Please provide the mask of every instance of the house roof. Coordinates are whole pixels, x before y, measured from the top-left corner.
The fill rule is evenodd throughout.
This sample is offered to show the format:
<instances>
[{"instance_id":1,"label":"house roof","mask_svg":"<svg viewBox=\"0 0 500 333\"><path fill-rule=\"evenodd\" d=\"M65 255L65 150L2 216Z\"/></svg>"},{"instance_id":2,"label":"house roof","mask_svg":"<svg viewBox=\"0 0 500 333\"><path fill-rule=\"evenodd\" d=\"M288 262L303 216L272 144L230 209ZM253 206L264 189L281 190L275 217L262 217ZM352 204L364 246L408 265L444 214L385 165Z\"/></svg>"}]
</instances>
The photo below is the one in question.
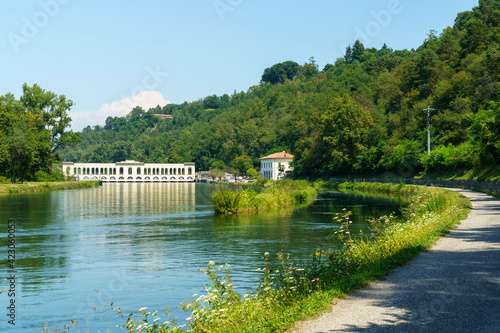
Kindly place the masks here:
<instances>
[{"instance_id":1,"label":"house roof","mask_svg":"<svg viewBox=\"0 0 500 333\"><path fill-rule=\"evenodd\" d=\"M278 153L274 153L264 157L260 158L260 160L267 159L273 159L286 158L293 159L294 156L288 153L284 152L280 152Z\"/></svg>"}]
</instances>

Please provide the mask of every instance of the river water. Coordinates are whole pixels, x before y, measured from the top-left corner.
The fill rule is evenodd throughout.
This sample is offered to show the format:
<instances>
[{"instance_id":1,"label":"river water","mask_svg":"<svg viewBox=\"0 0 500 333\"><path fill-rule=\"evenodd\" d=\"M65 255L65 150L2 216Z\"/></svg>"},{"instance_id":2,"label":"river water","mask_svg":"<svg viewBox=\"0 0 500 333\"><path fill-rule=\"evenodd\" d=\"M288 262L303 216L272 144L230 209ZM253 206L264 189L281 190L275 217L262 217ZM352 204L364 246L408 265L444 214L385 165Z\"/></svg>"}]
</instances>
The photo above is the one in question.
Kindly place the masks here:
<instances>
[{"instance_id":1,"label":"river water","mask_svg":"<svg viewBox=\"0 0 500 333\"><path fill-rule=\"evenodd\" d=\"M195 293L202 294L207 280L201 271L212 259L217 265L227 263L231 265L235 282L241 292L250 291L258 286L259 277L256 269L261 266L261 258L264 252L270 252L272 256L281 251L291 254L291 258L306 259L314 249L331 247L332 233L340 227L332 222L333 215L344 208L353 211L353 230L366 229L366 217L400 212L400 202L391 199L367 197L331 192L323 192L308 206L296 207L276 212L243 216L221 216L214 214L210 204L210 193L220 185L171 183L167 184L106 184L97 188L0 196L0 219L4 226L0 241L2 272L1 289L14 287L15 298L10 291L0 293L0 332L32 332L47 322L49 328L61 327L75 318L85 332L122 332L116 325L124 322L106 305L112 302L119 306L126 315L142 307L160 311L168 305L181 324L189 314L174 308ZM9 218L16 221L15 240L14 285L8 278L12 275L8 260L8 235L7 226ZM15 326L8 323L9 305L15 303Z\"/></svg>"}]
</instances>

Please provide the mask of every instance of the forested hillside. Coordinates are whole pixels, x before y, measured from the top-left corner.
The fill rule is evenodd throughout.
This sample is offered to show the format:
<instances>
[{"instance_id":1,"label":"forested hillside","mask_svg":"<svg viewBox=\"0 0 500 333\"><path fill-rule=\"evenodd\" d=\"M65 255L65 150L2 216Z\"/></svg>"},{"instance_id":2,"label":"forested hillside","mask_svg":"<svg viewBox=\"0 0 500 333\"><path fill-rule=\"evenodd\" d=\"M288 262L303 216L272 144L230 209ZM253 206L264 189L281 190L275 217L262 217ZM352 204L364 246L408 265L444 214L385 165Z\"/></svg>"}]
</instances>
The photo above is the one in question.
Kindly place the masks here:
<instances>
[{"instance_id":1,"label":"forested hillside","mask_svg":"<svg viewBox=\"0 0 500 333\"><path fill-rule=\"evenodd\" d=\"M289 60L264 70L261 83L243 92L220 96L208 96L198 101L148 110L136 108L124 118L109 117L104 127L85 128L81 134L82 143L60 152L61 159L77 162L114 162L126 159L134 159L147 162L196 162L198 170L232 165L244 172L252 163L257 166L259 157L278 151L288 151L295 155L294 165L296 176L382 173L387 171L408 174L455 169L471 169L496 164L500 156L500 0L480 0L479 5L470 11L458 14L453 26L439 33L433 31L417 50L393 50L385 45L380 49L366 48L358 40L346 50L345 56L319 70L313 58L303 66ZM426 108L432 109L432 152L427 156ZM171 114L173 119L163 119L153 115L158 113Z\"/></svg>"}]
</instances>

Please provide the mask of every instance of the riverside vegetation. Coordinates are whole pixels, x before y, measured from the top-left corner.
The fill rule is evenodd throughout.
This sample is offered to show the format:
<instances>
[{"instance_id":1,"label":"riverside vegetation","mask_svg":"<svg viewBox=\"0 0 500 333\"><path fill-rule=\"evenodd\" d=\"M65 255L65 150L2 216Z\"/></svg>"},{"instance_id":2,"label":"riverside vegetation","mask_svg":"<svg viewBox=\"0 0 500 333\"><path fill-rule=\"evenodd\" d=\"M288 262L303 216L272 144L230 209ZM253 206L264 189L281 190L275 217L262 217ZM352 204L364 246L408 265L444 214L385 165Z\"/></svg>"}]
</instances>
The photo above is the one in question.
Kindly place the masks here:
<instances>
[{"instance_id":1,"label":"riverside vegetation","mask_svg":"<svg viewBox=\"0 0 500 333\"><path fill-rule=\"evenodd\" d=\"M307 181L295 180L284 180L282 181L271 181L265 184L268 185L262 193L258 193L251 187L244 189L235 190L227 189L221 189L212 193L212 202L214 209L217 213L227 214L256 212L268 210L273 208L284 207L296 203L301 203L308 199L316 196L317 192L315 188L310 185Z\"/></svg>"},{"instance_id":2,"label":"riverside vegetation","mask_svg":"<svg viewBox=\"0 0 500 333\"><path fill-rule=\"evenodd\" d=\"M100 181L65 181L63 182L26 182L22 184L0 184L0 193L25 193L45 191L76 189L95 187L100 185Z\"/></svg>"},{"instance_id":3,"label":"riverside vegetation","mask_svg":"<svg viewBox=\"0 0 500 333\"><path fill-rule=\"evenodd\" d=\"M190 313L187 324L177 325L174 319L159 318L157 311L153 313L146 308L141 308L135 314L125 315L115 304L108 304L125 321L120 326L129 332L180 332L185 329L195 332L283 332L300 320L320 313L328 308L334 297L342 297L374 280L382 278L398 266L403 264L423 250L428 248L466 217L470 209L470 201L460 194L446 190L397 184L351 183L338 184L320 183L325 187L337 187L346 191L355 191L361 193L379 193L400 196L408 201L409 205L404 209L402 219L391 215L370 219L371 233L355 237L349 231L351 212L344 210L336 214L331 222L339 226L330 248L314 250L309 261L295 261L284 253L263 253L259 288L253 293L239 294L232 280L230 266L209 262L207 268L202 270L209 277L205 295L195 295L179 306ZM167 309L166 316L170 317Z\"/></svg>"}]
</instances>

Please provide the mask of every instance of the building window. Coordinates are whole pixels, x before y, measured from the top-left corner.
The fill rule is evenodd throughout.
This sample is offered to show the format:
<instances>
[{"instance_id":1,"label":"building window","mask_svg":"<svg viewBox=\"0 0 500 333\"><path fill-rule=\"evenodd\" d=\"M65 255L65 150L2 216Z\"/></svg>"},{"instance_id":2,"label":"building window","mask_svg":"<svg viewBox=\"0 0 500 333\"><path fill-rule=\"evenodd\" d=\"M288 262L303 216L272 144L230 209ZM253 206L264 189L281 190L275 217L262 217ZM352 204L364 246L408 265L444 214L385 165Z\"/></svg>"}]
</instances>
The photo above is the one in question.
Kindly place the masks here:
<instances>
[{"instance_id":1,"label":"building window","mask_svg":"<svg viewBox=\"0 0 500 333\"><path fill-rule=\"evenodd\" d=\"M124 172L123 167L120 167L119 170L119 174L122 175L123 175Z\"/></svg>"},{"instance_id":2,"label":"building window","mask_svg":"<svg viewBox=\"0 0 500 333\"><path fill-rule=\"evenodd\" d=\"M138 166L137 171L137 175L140 175L141 174L141 170Z\"/></svg>"}]
</instances>

